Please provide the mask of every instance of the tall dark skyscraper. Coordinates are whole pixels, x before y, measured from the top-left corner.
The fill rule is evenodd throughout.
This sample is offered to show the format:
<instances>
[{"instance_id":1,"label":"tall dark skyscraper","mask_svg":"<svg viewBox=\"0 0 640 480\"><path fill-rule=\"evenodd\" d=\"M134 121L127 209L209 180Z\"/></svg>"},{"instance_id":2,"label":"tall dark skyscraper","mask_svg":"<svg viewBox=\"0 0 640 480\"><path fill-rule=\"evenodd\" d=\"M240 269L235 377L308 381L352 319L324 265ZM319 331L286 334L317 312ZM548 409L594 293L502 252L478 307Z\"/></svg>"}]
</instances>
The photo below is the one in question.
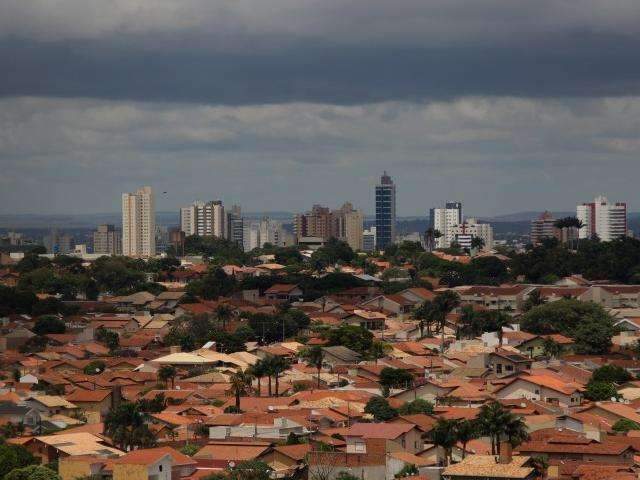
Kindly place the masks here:
<instances>
[{"instance_id":1,"label":"tall dark skyscraper","mask_svg":"<svg viewBox=\"0 0 640 480\"><path fill-rule=\"evenodd\" d=\"M385 171L380 181L375 190L376 204L376 247L379 249L384 249L395 240L396 218L396 188L390 176Z\"/></svg>"}]
</instances>

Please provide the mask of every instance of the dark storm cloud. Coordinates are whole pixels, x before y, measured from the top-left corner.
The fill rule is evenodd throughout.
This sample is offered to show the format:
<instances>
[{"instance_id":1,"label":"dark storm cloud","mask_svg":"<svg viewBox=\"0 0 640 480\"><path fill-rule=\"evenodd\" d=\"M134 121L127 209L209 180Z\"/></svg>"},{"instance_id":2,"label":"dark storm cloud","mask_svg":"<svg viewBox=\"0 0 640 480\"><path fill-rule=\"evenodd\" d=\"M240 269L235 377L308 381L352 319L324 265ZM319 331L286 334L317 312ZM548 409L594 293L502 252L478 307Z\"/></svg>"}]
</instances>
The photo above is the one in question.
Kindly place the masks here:
<instances>
[{"instance_id":1,"label":"dark storm cloud","mask_svg":"<svg viewBox=\"0 0 640 480\"><path fill-rule=\"evenodd\" d=\"M504 95L530 97L590 97L637 94L640 90L640 65L630 54L639 50L640 44L635 38L585 35L557 38L529 45L504 46L465 46L430 48L421 46L338 46L306 41L280 49L257 52L222 52L205 48L177 50L147 49L113 44L107 40L43 42L22 40L3 41L0 45L0 63L6 67L0 79L0 96L30 95L206 103L232 105L301 101L342 104L354 104L392 100L411 101L446 99L468 95Z\"/></svg>"}]
</instances>

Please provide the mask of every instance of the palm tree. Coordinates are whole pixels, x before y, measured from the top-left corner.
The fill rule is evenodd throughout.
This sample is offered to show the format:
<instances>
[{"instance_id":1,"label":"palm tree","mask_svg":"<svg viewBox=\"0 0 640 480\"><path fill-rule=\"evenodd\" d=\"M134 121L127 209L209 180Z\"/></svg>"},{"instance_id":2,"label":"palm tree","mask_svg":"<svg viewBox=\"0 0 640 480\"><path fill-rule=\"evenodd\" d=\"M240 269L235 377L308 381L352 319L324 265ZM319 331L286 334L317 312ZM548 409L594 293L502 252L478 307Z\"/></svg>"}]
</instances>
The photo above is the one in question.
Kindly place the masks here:
<instances>
[{"instance_id":1,"label":"palm tree","mask_svg":"<svg viewBox=\"0 0 640 480\"><path fill-rule=\"evenodd\" d=\"M459 420L452 420L440 419L433 428L431 432L431 439L433 444L441 448L444 451L443 466L447 466L451 455L451 451L457 441L457 437L456 433L458 428Z\"/></svg>"},{"instance_id":2,"label":"palm tree","mask_svg":"<svg viewBox=\"0 0 640 480\"><path fill-rule=\"evenodd\" d=\"M459 337L472 338L482 333L481 330L479 333L476 319L477 315L472 306L470 305L464 305L461 310L461 315L459 323L457 327L457 333L456 338L459 339Z\"/></svg>"},{"instance_id":3,"label":"palm tree","mask_svg":"<svg viewBox=\"0 0 640 480\"><path fill-rule=\"evenodd\" d=\"M228 305L224 304L220 304L216 309L216 317L222 325L222 330L225 331L227 326L227 322L231 319L232 315L232 309Z\"/></svg>"},{"instance_id":4,"label":"palm tree","mask_svg":"<svg viewBox=\"0 0 640 480\"><path fill-rule=\"evenodd\" d=\"M540 289L537 288L529 294L527 299L522 309L526 312L537 306L539 306L545 303L545 300L541 293Z\"/></svg>"},{"instance_id":5,"label":"palm tree","mask_svg":"<svg viewBox=\"0 0 640 480\"><path fill-rule=\"evenodd\" d=\"M257 379L257 396L260 397L261 395L261 379L267 375L266 368L266 363L260 359L253 365L249 368L249 372L253 377Z\"/></svg>"},{"instance_id":6,"label":"palm tree","mask_svg":"<svg viewBox=\"0 0 640 480\"><path fill-rule=\"evenodd\" d=\"M425 326L427 333L427 337L432 337L432 326L436 325L437 319L437 312L433 303L433 302L427 300L418 307L415 312L414 316L419 319L420 336L424 338L424 334Z\"/></svg>"},{"instance_id":7,"label":"palm tree","mask_svg":"<svg viewBox=\"0 0 640 480\"><path fill-rule=\"evenodd\" d=\"M500 441L505 436L512 446L516 446L529 438L527 427L524 421L504 408L499 402L493 401L482 406L477 418L480 433L485 436L488 436L491 440L492 455L500 455Z\"/></svg>"},{"instance_id":8,"label":"palm tree","mask_svg":"<svg viewBox=\"0 0 640 480\"><path fill-rule=\"evenodd\" d=\"M497 333L499 343L499 347L502 347L503 343L503 328L510 326L513 320L509 315L502 311L492 311L487 314L487 319L484 327L486 331L491 331Z\"/></svg>"},{"instance_id":9,"label":"palm tree","mask_svg":"<svg viewBox=\"0 0 640 480\"><path fill-rule=\"evenodd\" d=\"M117 407L109 411L105 418L104 425L104 432L121 450L128 451L139 446L145 448L154 446L156 443L155 435L150 431L146 423L146 416L140 410L138 405L131 402L123 402Z\"/></svg>"},{"instance_id":10,"label":"palm tree","mask_svg":"<svg viewBox=\"0 0 640 480\"><path fill-rule=\"evenodd\" d=\"M494 402L487 403L481 406L477 419L480 433L485 436L489 437L491 442L491 452L493 456L499 453L499 445L501 436L504 431L504 426L509 418L509 413L499 402L493 401Z\"/></svg>"},{"instance_id":11,"label":"palm tree","mask_svg":"<svg viewBox=\"0 0 640 480\"><path fill-rule=\"evenodd\" d=\"M316 345L302 351L301 355L306 361L308 365L316 368L317 372L317 388L320 389L320 375L323 364L324 356L324 350L320 346Z\"/></svg>"},{"instance_id":12,"label":"palm tree","mask_svg":"<svg viewBox=\"0 0 640 480\"><path fill-rule=\"evenodd\" d=\"M438 321L441 335L441 353L444 353L444 330L446 323L446 318L449 313L459 306L460 302L460 296L454 291L448 290L438 295L437 295L433 302L436 313L437 321Z\"/></svg>"},{"instance_id":13,"label":"palm tree","mask_svg":"<svg viewBox=\"0 0 640 480\"><path fill-rule=\"evenodd\" d=\"M477 422L474 420L463 420L458 423L456 430L456 440L462 444L462 459L466 458L466 447L468 442L478 437L479 435Z\"/></svg>"},{"instance_id":14,"label":"palm tree","mask_svg":"<svg viewBox=\"0 0 640 480\"><path fill-rule=\"evenodd\" d=\"M275 395L279 397L279 380L280 374L287 370L289 366L287 361L284 357L278 356L273 356L270 362L270 371L273 376L275 380Z\"/></svg>"},{"instance_id":15,"label":"palm tree","mask_svg":"<svg viewBox=\"0 0 640 480\"><path fill-rule=\"evenodd\" d=\"M171 365L164 365L159 368L157 374L159 380L163 382L166 387L167 380L171 379L172 388L174 388L174 380L177 373L176 368Z\"/></svg>"},{"instance_id":16,"label":"palm tree","mask_svg":"<svg viewBox=\"0 0 640 480\"><path fill-rule=\"evenodd\" d=\"M231 389L235 396L235 401L236 411L240 412L240 400L241 396L249 394L251 390L253 376L249 372L238 369L230 378Z\"/></svg>"},{"instance_id":17,"label":"palm tree","mask_svg":"<svg viewBox=\"0 0 640 480\"><path fill-rule=\"evenodd\" d=\"M515 447L528 440L529 436L528 429L523 419L509 412L509 417L504 426L504 434L511 445Z\"/></svg>"}]
</instances>

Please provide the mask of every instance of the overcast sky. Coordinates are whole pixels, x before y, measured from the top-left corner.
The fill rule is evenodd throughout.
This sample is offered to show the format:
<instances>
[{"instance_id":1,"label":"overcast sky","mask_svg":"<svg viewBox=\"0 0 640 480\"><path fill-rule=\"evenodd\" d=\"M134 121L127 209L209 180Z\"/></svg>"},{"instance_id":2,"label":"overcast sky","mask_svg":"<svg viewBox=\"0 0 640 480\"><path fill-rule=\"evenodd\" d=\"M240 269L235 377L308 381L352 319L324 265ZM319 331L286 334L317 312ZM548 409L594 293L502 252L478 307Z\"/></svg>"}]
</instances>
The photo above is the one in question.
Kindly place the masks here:
<instances>
[{"instance_id":1,"label":"overcast sky","mask_svg":"<svg viewBox=\"0 0 640 480\"><path fill-rule=\"evenodd\" d=\"M373 212L373 187L385 168L398 184L398 214L421 215L448 200L462 200L468 214L491 215L526 210L567 210L602 193L639 211L640 143L640 0L476 0L32 0L1 0L0 13L0 213L81 213L118 211L121 193L148 184L157 189L157 210L173 210L196 199L241 203L245 210L303 210L318 202L334 207L347 200L368 213Z\"/></svg>"}]
</instances>

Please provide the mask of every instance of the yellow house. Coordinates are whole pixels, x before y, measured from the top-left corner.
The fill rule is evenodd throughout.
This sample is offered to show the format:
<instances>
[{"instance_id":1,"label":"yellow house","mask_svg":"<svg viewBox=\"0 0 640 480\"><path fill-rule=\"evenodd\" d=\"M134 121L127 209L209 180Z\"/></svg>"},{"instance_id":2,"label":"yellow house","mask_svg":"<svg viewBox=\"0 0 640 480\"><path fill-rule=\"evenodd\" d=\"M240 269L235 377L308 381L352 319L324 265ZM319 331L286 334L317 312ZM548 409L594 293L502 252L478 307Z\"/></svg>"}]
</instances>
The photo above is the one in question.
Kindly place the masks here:
<instances>
[{"instance_id":1,"label":"yellow house","mask_svg":"<svg viewBox=\"0 0 640 480\"><path fill-rule=\"evenodd\" d=\"M540 335L519 344L515 346L522 354L532 359L545 356L547 353L544 348L545 340L550 339L552 340L560 346L560 356L569 355L575 353L575 345L572 339L560 334L553 334L551 335Z\"/></svg>"},{"instance_id":2,"label":"yellow house","mask_svg":"<svg viewBox=\"0 0 640 480\"><path fill-rule=\"evenodd\" d=\"M113 480L171 480L172 474L172 459L170 454L159 449L145 449L133 451L113 462Z\"/></svg>"}]
</instances>

